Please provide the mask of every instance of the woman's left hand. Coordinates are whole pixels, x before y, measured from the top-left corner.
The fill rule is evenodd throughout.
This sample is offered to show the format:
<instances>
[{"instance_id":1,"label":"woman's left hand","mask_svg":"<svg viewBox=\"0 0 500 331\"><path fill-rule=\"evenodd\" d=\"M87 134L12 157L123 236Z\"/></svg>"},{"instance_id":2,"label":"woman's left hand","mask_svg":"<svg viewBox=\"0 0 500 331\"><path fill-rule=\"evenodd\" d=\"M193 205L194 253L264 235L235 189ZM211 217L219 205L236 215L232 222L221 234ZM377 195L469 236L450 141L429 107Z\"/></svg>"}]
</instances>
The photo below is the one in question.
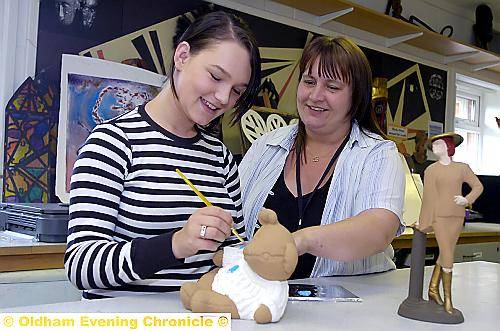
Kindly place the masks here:
<instances>
[{"instance_id":1,"label":"woman's left hand","mask_svg":"<svg viewBox=\"0 0 500 331\"><path fill-rule=\"evenodd\" d=\"M469 204L468 200L464 197L459 195L455 196L454 197L454 202L459 205L461 206L465 206Z\"/></svg>"}]
</instances>

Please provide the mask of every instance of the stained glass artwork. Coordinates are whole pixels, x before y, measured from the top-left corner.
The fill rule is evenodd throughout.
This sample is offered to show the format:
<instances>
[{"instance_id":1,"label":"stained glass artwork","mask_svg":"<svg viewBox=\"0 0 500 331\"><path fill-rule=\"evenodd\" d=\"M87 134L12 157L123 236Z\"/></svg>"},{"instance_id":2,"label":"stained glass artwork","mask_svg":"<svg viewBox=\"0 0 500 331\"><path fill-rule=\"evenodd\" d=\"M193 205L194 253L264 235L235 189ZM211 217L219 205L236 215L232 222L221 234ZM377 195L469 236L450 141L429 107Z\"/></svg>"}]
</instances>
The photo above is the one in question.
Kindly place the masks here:
<instances>
[{"instance_id":1,"label":"stained glass artwork","mask_svg":"<svg viewBox=\"0 0 500 331\"><path fill-rule=\"evenodd\" d=\"M54 103L55 90L44 85L28 77L13 95L6 106L5 113L4 172L3 202L52 202L56 201L54 193L55 171L55 155L57 143L57 127L58 109Z\"/></svg>"}]
</instances>

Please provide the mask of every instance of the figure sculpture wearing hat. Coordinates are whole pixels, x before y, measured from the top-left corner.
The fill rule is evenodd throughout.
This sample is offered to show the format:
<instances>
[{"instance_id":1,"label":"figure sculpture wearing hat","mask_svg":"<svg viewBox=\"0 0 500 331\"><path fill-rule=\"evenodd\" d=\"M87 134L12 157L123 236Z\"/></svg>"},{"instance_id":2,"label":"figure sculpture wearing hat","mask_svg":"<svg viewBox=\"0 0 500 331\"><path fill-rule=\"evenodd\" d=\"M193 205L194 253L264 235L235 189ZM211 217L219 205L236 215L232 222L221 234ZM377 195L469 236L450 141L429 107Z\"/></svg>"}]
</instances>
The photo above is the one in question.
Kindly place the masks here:
<instances>
[{"instance_id":1,"label":"figure sculpture wearing hat","mask_svg":"<svg viewBox=\"0 0 500 331\"><path fill-rule=\"evenodd\" d=\"M425 233L433 230L439 247L439 255L431 277L428 293L429 299L442 306L447 313L452 314L456 311L453 307L451 296L451 288L454 251L458 238L462 229L465 213L465 208L470 206L479 196L483 192L483 187L479 180L467 164L453 161L452 157L455 152L455 148L462 143L463 138L455 133L444 133L430 138L427 146L438 157L438 161L431 165L425 170L423 200L417 229ZM463 182L467 183L472 189L470 193L464 197L461 192ZM439 286L441 280L443 285L444 301L440 296Z\"/></svg>"}]
</instances>

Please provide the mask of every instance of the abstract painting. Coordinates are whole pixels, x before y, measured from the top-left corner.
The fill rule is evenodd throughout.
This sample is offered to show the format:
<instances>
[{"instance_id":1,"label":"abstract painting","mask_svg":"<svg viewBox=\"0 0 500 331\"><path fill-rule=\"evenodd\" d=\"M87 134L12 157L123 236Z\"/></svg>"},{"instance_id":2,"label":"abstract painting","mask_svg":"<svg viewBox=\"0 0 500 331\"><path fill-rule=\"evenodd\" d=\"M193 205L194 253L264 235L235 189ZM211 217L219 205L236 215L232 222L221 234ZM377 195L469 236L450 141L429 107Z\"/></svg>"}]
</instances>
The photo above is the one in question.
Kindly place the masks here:
<instances>
[{"instance_id":1,"label":"abstract painting","mask_svg":"<svg viewBox=\"0 0 500 331\"><path fill-rule=\"evenodd\" d=\"M64 203L69 201L70 178L79 148L84 144L88 136L96 125L131 110L153 98L160 90L164 80L163 76L138 68L127 65L85 57L63 55L63 63L61 89L61 109L59 119L59 137L58 146L56 190L57 195Z\"/></svg>"},{"instance_id":2,"label":"abstract painting","mask_svg":"<svg viewBox=\"0 0 500 331\"><path fill-rule=\"evenodd\" d=\"M4 156L4 169L3 202L11 202L32 203L37 202L50 202L54 200L55 155L57 140L57 105L53 104L55 92L49 87L44 86L43 84L28 77L10 99L5 110L6 120L5 126L6 128Z\"/></svg>"}]
</instances>

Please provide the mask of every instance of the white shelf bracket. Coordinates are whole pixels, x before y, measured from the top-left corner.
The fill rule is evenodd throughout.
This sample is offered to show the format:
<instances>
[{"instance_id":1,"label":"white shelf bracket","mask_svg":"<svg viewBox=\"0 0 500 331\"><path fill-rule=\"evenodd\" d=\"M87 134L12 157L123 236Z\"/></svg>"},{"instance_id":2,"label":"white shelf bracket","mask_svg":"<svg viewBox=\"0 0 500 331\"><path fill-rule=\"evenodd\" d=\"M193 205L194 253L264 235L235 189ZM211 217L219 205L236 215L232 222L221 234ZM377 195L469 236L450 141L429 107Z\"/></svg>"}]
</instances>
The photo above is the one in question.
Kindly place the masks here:
<instances>
[{"instance_id":1,"label":"white shelf bracket","mask_svg":"<svg viewBox=\"0 0 500 331\"><path fill-rule=\"evenodd\" d=\"M469 68L471 68L471 71L478 71L492 67L499 65L500 65L500 61L494 61L492 62L484 63L473 65Z\"/></svg>"},{"instance_id":2,"label":"white shelf bracket","mask_svg":"<svg viewBox=\"0 0 500 331\"><path fill-rule=\"evenodd\" d=\"M479 51L472 51L470 52L462 53L454 55L444 57L443 62L444 64L448 64L453 62L460 61L465 59L470 58L480 53Z\"/></svg>"},{"instance_id":3,"label":"white shelf bracket","mask_svg":"<svg viewBox=\"0 0 500 331\"><path fill-rule=\"evenodd\" d=\"M316 16L315 21L316 26L320 26L334 19L347 14L353 11L355 9L352 7L341 10L320 16Z\"/></svg>"},{"instance_id":4,"label":"white shelf bracket","mask_svg":"<svg viewBox=\"0 0 500 331\"><path fill-rule=\"evenodd\" d=\"M444 57L443 62L444 64L448 64L454 62L461 61L472 57L475 56L481 52L478 51L474 51L470 52L462 53L459 54L447 56Z\"/></svg>"},{"instance_id":5,"label":"white shelf bracket","mask_svg":"<svg viewBox=\"0 0 500 331\"><path fill-rule=\"evenodd\" d=\"M391 47L398 44L402 43L409 40L417 38L423 35L423 32L419 32L411 34L405 35L404 35L392 38L387 38L385 43L386 45L386 47Z\"/></svg>"}]
</instances>

